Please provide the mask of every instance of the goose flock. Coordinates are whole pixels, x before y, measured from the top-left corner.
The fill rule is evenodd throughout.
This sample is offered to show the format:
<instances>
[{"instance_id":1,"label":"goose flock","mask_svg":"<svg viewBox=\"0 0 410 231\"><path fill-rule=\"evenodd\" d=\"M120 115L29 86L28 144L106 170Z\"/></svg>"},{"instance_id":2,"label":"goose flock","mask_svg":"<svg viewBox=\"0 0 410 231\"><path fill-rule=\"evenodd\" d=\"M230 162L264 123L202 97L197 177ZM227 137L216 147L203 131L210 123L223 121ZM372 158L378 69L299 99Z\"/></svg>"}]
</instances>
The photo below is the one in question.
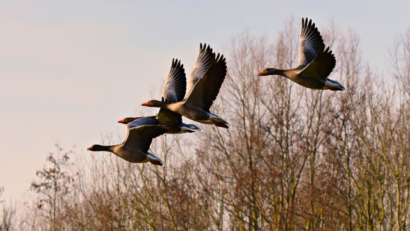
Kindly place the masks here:
<instances>
[{"instance_id":1,"label":"goose flock","mask_svg":"<svg viewBox=\"0 0 410 231\"><path fill-rule=\"evenodd\" d=\"M170 134L193 133L201 130L197 125L182 123L182 116L203 124L209 124L228 129L229 125L227 121L209 111L217 96L227 73L227 65L223 54L215 54L210 46L200 44L199 54L193 69L187 81L184 68L180 61L174 58L162 92L162 101L151 100L141 104L143 106L160 108L157 115L145 117L127 117L117 122L126 124L126 132L124 140L121 144L108 146L100 145L93 145L87 149L91 151L104 151L111 152L127 161L134 163L149 163L162 166L164 162L156 156L148 152L153 139L166 133ZM258 76L271 75L279 75L285 77L298 84L307 88L321 90L344 91L344 87L341 83L327 78L333 70L336 64L336 60L329 47L325 48L323 40L314 23L306 18L302 20L302 27L300 37L298 67L287 70L267 68L257 73Z\"/></svg>"}]
</instances>

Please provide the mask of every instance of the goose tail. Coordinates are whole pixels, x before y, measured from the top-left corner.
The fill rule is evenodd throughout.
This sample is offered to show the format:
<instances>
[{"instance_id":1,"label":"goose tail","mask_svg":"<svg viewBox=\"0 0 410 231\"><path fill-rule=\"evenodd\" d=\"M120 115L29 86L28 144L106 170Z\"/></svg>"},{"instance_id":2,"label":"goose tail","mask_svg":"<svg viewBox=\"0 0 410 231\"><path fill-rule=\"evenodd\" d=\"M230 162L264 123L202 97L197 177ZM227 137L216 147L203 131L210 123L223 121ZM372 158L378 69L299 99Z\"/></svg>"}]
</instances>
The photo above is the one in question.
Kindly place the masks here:
<instances>
[{"instance_id":1,"label":"goose tail","mask_svg":"<svg viewBox=\"0 0 410 231\"><path fill-rule=\"evenodd\" d=\"M221 118L217 117L212 117L214 118L211 118L212 123L216 125L218 127L223 127L228 129L229 127L229 123Z\"/></svg>"},{"instance_id":2,"label":"goose tail","mask_svg":"<svg viewBox=\"0 0 410 231\"><path fill-rule=\"evenodd\" d=\"M326 78L325 87L325 89L328 89L334 91L344 91L345 89L345 87L340 83L336 81Z\"/></svg>"},{"instance_id":3,"label":"goose tail","mask_svg":"<svg viewBox=\"0 0 410 231\"><path fill-rule=\"evenodd\" d=\"M201 130L198 126L191 124L182 124L181 127L181 132L185 133L186 132L191 133L199 131L201 131Z\"/></svg>"},{"instance_id":4,"label":"goose tail","mask_svg":"<svg viewBox=\"0 0 410 231\"><path fill-rule=\"evenodd\" d=\"M152 164L155 165L163 166L164 162L161 159L150 153L148 153L147 156L148 161Z\"/></svg>"}]
</instances>

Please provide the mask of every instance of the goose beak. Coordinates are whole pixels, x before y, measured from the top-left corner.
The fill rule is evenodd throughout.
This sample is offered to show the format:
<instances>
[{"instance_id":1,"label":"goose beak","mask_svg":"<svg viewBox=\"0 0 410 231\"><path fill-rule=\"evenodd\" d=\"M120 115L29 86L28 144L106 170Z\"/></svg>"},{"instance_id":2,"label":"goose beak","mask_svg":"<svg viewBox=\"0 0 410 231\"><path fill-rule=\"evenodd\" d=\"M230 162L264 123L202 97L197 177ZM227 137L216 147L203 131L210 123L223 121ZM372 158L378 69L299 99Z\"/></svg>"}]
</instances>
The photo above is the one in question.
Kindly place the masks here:
<instances>
[{"instance_id":1,"label":"goose beak","mask_svg":"<svg viewBox=\"0 0 410 231\"><path fill-rule=\"evenodd\" d=\"M263 76L264 75L264 71L261 71L257 73L257 76Z\"/></svg>"},{"instance_id":2,"label":"goose beak","mask_svg":"<svg viewBox=\"0 0 410 231\"><path fill-rule=\"evenodd\" d=\"M125 124L124 119L120 120L117 122L120 123L124 124L124 122Z\"/></svg>"},{"instance_id":3,"label":"goose beak","mask_svg":"<svg viewBox=\"0 0 410 231\"><path fill-rule=\"evenodd\" d=\"M93 150L93 146L90 147L86 149L92 151Z\"/></svg>"},{"instance_id":4,"label":"goose beak","mask_svg":"<svg viewBox=\"0 0 410 231\"><path fill-rule=\"evenodd\" d=\"M149 104L148 105L149 101L146 102L141 105L144 106L148 106Z\"/></svg>"}]
</instances>

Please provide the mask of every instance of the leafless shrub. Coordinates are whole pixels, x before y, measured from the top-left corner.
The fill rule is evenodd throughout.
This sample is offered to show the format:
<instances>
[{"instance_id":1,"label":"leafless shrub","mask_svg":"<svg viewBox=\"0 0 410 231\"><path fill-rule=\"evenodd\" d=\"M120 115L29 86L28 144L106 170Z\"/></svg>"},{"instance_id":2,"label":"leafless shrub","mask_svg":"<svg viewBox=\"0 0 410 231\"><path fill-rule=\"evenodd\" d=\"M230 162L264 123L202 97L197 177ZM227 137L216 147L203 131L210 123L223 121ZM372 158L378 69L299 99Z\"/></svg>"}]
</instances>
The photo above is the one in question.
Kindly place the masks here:
<instances>
[{"instance_id":1,"label":"leafless shrub","mask_svg":"<svg viewBox=\"0 0 410 231\"><path fill-rule=\"evenodd\" d=\"M0 231L7 231L14 230L15 224L16 206L12 203L11 202L8 206L4 201L5 200L0 200L0 205L2 206L2 210L0 212ZM0 197L1 199L2 194L4 191L4 187L0 187Z\"/></svg>"},{"instance_id":2,"label":"leafless shrub","mask_svg":"<svg viewBox=\"0 0 410 231\"><path fill-rule=\"evenodd\" d=\"M60 225L61 227L66 215L64 209L62 209L65 198L68 198L70 193L71 185L74 181L74 177L69 170L69 168L72 164L70 161L70 157L71 151L63 152L63 150L57 142L56 145L57 153L50 152L46 160L48 164L41 170L36 172L37 180L32 182L30 189L38 195L37 200L32 209L36 211L37 216L43 219L42 224L48 224L48 228L43 228L49 230L59 230Z\"/></svg>"}]
</instances>

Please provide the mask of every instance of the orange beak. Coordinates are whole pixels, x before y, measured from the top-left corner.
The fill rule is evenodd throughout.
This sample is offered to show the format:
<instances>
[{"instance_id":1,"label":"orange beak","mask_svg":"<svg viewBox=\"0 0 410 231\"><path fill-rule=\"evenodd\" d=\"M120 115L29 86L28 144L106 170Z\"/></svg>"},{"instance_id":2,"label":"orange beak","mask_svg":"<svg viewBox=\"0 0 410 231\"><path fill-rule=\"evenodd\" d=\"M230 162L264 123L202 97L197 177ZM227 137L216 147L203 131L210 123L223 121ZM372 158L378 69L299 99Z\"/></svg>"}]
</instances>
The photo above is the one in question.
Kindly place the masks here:
<instances>
[{"instance_id":1,"label":"orange beak","mask_svg":"<svg viewBox=\"0 0 410 231\"><path fill-rule=\"evenodd\" d=\"M264 75L264 71L261 71L256 74L259 76L260 76Z\"/></svg>"},{"instance_id":2,"label":"orange beak","mask_svg":"<svg viewBox=\"0 0 410 231\"><path fill-rule=\"evenodd\" d=\"M124 125L124 122L125 124L124 119L120 120L119 119L118 123L123 123Z\"/></svg>"},{"instance_id":3,"label":"orange beak","mask_svg":"<svg viewBox=\"0 0 410 231\"><path fill-rule=\"evenodd\" d=\"M93 146L92 146L88 148L86 149L88 150L93 150Z\"/></svg>"},{"instance_id":4,"label":"orange beak","mask_svg":"<svg viewBox=\"0 0 410 231\"><path fill-rule=\"evenodd\" d=\"M144 103L143 102L142 106L148 106L149 105L149 101L148 101Z\"/></svg>"}]
</instances>

